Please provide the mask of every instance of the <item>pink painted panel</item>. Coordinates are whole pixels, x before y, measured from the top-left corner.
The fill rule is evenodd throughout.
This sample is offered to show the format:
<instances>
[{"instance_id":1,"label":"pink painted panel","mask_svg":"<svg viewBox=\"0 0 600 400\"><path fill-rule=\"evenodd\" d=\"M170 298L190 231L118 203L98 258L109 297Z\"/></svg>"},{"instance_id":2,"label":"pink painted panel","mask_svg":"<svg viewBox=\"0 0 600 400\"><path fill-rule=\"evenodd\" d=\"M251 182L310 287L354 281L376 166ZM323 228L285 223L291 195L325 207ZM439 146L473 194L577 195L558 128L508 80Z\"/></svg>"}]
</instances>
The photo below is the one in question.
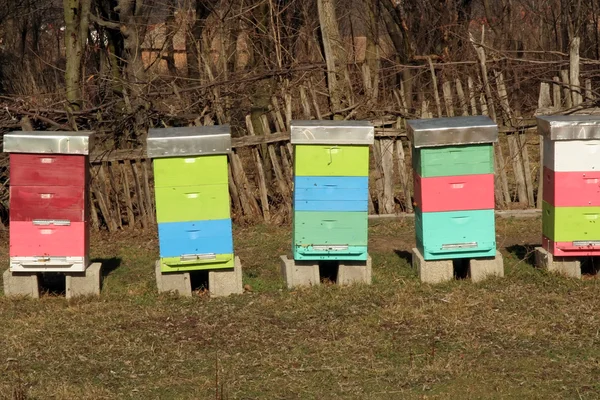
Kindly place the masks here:
<instances>
[{"instance_id":1,"label":"pink painted panel","mask_svg":"<svg viewBox=\"0 0 600 400\"><path fill-rule=\"evenodd\" d=\"M422 178L415 171L414 179L415 205L419 207L424 212L433 212L456 211L471 210L494 209L494 174L485 174L454 176L430 177Z\"/></svg>"},{"instance_id":2,"label":"pink painted panel","mask_svg":"<svg viewBox=\"0 0 600 400\"><path fill-rule=\"evenodd\" d=\"M35 225L30 221L10 221L10 248L9 252L11 257L42 256L85 256L88 254L89 242L89 228L87 223L83 222L73 222L68 226L42 225Z\"/></svg>"},{"instance_id":3,"label":"pink painted panel","mask_svg":"<svg viewBox=\"0 0 600 400\"><path fill-rule=\"evenodd\" d=\"M555 256L567 257L571 256L575 257L586 256L600 256L600 245L591 244L582 246L576 246L571 242L554 242L543 235L542 242L542 247L548 251Z\"/></svg>"},{"instance_id":4,"label":"pink painted panel","mask_svg":"<svg viewBox=\"0 0 600 400\"><path fill-rule=\"evenodd\" d=\"M544 166L543 200L556 207L600 206L600 171L582 172L556 172Z\"/></svg>"}]
</instances>

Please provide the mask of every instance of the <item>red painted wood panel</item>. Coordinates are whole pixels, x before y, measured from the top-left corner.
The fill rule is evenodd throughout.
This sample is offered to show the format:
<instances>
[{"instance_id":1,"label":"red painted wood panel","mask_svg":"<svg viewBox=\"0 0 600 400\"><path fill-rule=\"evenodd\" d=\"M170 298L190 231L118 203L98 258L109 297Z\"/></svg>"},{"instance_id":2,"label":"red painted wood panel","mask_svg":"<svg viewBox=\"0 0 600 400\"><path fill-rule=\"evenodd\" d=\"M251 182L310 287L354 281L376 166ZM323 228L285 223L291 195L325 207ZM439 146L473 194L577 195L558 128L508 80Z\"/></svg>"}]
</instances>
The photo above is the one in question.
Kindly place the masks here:
<instances>
[{"instance_id":1,"label":"red painted wood panel","mask_svg":"<svg viewBox=\"0 0 600 400\"><path fill-rule=\"evenodd\" d=\"M85 256L88 254L89 242L89 228L85 222L77 222L73 223L69 226L41 226L35 225L31 222L16 221L10 223L10 248L9 252L11 257L40 256Z\"/></svg>"},{"instance_id":2,"label":"red painted wood panel","mask_svg":"<svg viewBox=\"0 0 600 400\"><path fill-rule=\"evenodd\" d=\"M10 221L30 221L34 219L64 219L73 222L81 222L85 221L86 213L85 189L83 187L67 186L10 186Z\"/></svg>"},{"instance_id":3,"label":"red painted wood panel","mask_svg":"<svg viewBox=\"0 0 600 400\"><path fill-rule=\"evenodd\" d=\"M10 153L10 180L11 186L57 185L60 186L77 186L82 187L86 185L88 170L88 157L83 155L30 154Z\"/></svg>"},{"instance_id":4,"label":"red painted wood panel","mask_svg":"<svg viewBox=\"0 0 600 400\"><path fill-rule=\"evenodd\" d=\"M473 210L494 209L494 174L485 174L454 176L430 177L422 178L415 171L414 176L414 181L415 203L424 212L433 212L454 211Z\"/></svg>"},{"instance_id":5,"label":"red painted wood panel","mask_svg":"<svg viewBox=\"0 0 600 400\"><path fill-rule=\"evenodd\" d=\"M543 200L556 207L600 206L600 171L582 172L556 172L544 166Z\"/></svg>"},{"instance_id":6,"label":"red painted wood panel","mask_svg":"<svg viewBox=\"0 0 600 400\"><path fill-rule=\"evenodd\" d=\"M575 257L586 256L600 256L600 245L574 246L572 242L554 242L543 235L542 242L542 247L555 256L567 257L571 256Z\"/></svg>"}]
</instances>

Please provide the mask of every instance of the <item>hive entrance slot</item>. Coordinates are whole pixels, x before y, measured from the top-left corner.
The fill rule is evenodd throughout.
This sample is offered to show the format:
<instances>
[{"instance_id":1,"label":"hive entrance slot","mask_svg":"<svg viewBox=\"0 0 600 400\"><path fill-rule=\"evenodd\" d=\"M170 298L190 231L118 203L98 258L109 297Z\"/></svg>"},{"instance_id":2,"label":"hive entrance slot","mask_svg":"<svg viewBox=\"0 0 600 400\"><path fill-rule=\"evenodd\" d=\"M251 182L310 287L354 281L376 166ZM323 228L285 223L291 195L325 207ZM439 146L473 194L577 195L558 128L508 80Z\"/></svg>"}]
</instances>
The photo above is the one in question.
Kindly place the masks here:
<instances>
[{"instance_id":1,"label":"hive entrance slot","mask_svg":"<svg viewBox=\"0 0 600 400\"><path fill-rule=\"evenodd\" d=\"M469 274L469 264L470 260L468 258L464 259L456 259L452 261L453 263L453 271L455 279L467 279Z\"/></svg>"},{"instance_id":2,"label":"hive entrance slot","mask_svg":"<svg viewBox=\"0 0 600 400\"><path fill-rule=\"evenodd\" d=\"M591 256L587 257L581 257L581 275L597 275L600 270L600 257L594 257Z\"/></svg>"},{"instance_id":3,"label":"hive entrance slot","mask_svg":"<svg viewBox=\"0 0 600 400\"><path fill-rule=\"evenodd\" d=\"M192 291L205 291L209 289L208 277L209 271L207 270L200 270L196 271L189 271L190 276L190 280L191 286Z\"/></svg>"},{"instance_id":4,"label":"hive entrance slot","mask_svg":"<svg viewBox=\"0 0 600 400\"><path fill-rule=\"evenodd\" d=\"M325 261L319 261L319 270L320 278L321 282L328 282L337 283L337 279L339 267L339 261L334 261L329 260Z\"/></svg>"}]
</instances>

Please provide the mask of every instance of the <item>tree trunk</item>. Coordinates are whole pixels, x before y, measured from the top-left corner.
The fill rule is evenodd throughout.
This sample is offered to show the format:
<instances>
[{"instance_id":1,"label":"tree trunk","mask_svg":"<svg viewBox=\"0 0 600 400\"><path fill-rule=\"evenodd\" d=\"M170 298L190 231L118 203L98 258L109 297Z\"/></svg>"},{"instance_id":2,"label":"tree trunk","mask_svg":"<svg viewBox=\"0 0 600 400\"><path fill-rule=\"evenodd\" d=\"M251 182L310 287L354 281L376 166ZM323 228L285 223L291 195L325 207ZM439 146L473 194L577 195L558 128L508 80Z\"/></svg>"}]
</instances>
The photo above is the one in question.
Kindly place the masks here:
<instances>
[{"instance_id":1,"label":"tree trunk","mask_svg":"<svg viewBox=\"0 0 600 400\"><path fill-rule=\"evenodd\" d=\"M72 109L77 110L81 109L83 102L81 79L82 59L88 33L89 25L90 0L63 0L65 23L66 69L65 75L66 95Z\"/></svg>"},{"instance_id":2,"label":"tree trunk","mask_svg":"<svg viewBox=\"0 0 600 400\"><path fill-rule=\"evenodd\" d=\"M332 113L335 119L343 119L343 116L338 112L343 108L345 91L347 85L345 85L345 77L347 73L347 55L341 40L335 8L335 0L317 0L320 28L322 36L322 43L326 61L327 71L327 80L330 98L330 104Z\"/></svg>"},{"instance_id":3,"label":"tree trunk","mask_svg":"<svg viewBox=\"0 0 600 400\"><path fill-rule=\"evenodd\" d=\"M211 12L207 4L208 0L196 0L195 7L195 18L191 30L191 37L186 34L186 57L188 77L196 79L200 79L201 70L200 66L202 62L202 37L206 21Z\"/></svg>"}]
</instances>

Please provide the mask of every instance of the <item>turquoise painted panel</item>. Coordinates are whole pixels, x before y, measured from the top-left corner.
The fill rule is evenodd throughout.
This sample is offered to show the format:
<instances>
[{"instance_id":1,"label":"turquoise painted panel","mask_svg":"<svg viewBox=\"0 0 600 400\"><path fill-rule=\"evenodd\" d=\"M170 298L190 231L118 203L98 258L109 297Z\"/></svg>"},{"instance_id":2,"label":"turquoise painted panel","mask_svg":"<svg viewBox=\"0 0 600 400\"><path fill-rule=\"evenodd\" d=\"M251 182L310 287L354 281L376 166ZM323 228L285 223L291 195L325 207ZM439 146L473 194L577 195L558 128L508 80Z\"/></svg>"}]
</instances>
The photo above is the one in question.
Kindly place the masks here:
<instances>
[{"instance_id":1,"label":"turquoise painted panel","mask_svg":"<svg viewBox=\"0 0 600 400\"><path fill-rule=\"evenodd\" d=\"M423 213L418 207L415 211L415 226L417 246L422 253L425 260L432 260L465 258L494 257L496 252L495 229L495 219L494 210L479 210Z\"/></svg>"},{"instance_id":2,"label":"turquoise painted panel","mask_svg":"<svg viewBox=\"0 0 600 400\"><path fill-rule=\"evenodd\" d=\"M348 246L348 248L343 250L331 250L315 249L311 246L295 246L293 250L293 256L295 260L316 261L338 260L359 261L366 261L368 256L367 246Z\"/></svg>"},{"instance_id":3,"label":"turquoise painted panel","mask_svg":"<svg viewBox=\"0 0 600 400\"><path fill-rule=\"evenodd\" d=\"M294 213L293 222L293 240L294 246L337 245L367 246L368 228L368 212L323 212L299 211Z\"/></svg>"}]
</instances>

